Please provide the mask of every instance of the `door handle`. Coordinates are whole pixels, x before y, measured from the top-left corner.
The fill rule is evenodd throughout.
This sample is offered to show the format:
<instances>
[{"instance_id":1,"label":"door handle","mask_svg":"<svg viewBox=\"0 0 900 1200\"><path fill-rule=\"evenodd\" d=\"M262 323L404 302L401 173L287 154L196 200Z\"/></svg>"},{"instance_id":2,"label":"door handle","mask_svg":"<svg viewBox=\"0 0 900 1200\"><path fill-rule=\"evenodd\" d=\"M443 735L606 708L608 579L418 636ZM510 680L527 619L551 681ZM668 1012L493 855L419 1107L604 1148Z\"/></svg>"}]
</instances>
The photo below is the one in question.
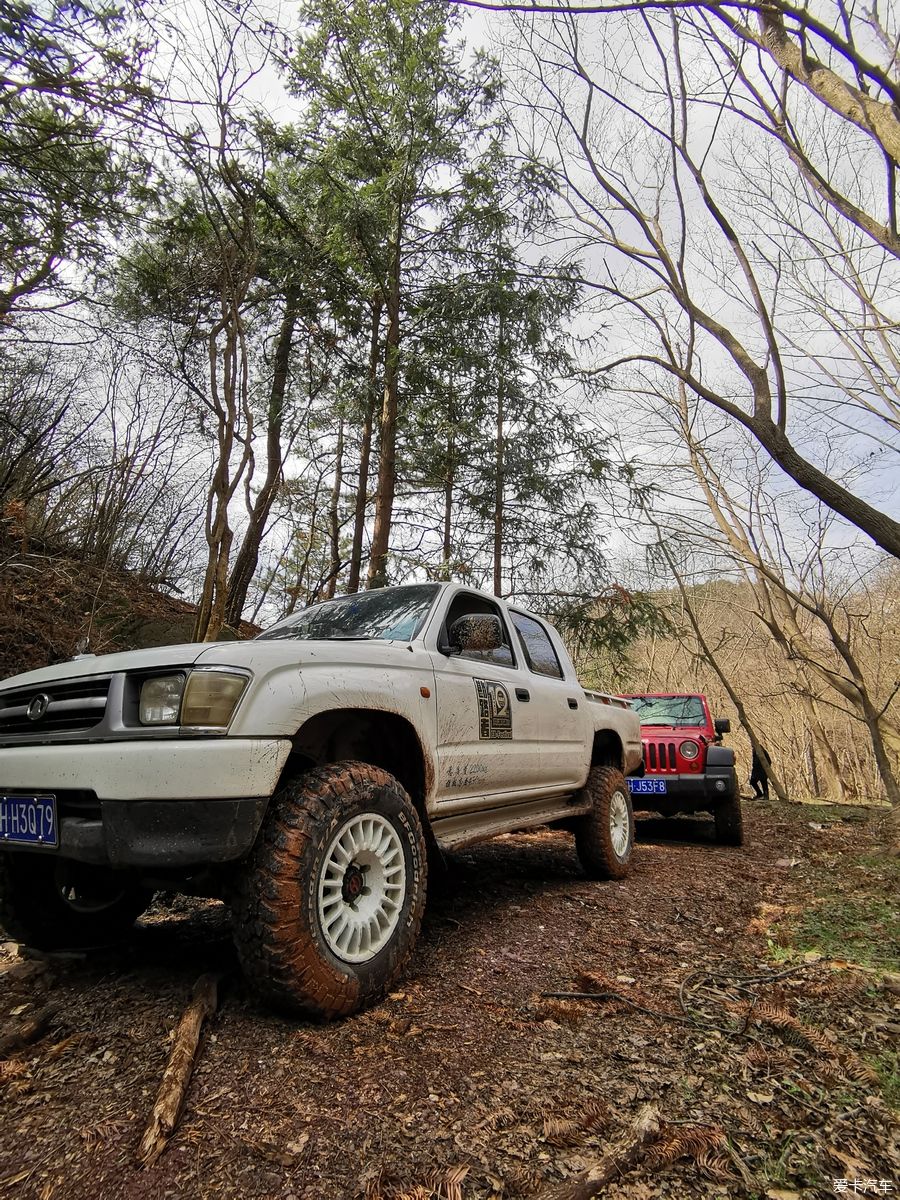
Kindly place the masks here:
<instances>
[{"instance_id":1,"label":"door handle","mask_svg":"<svg viewBox=\"0 0 900 1200\"><path fill-rule=\"evenodd\" d=\"M570 709L575 710L579 708L578 700L570 697L567 702Z\"/></svg>"},{"instance_id":2,"label":"door handle","mask_svg":"<svg viewBox=\"0 0 900 1200\"><path fill-rule=\"evenodd\" d=\"M530 692L526 689L517 687L515 690L516 697L519 701L524 702L530 701Z\"/></svg>"}]
</instances>

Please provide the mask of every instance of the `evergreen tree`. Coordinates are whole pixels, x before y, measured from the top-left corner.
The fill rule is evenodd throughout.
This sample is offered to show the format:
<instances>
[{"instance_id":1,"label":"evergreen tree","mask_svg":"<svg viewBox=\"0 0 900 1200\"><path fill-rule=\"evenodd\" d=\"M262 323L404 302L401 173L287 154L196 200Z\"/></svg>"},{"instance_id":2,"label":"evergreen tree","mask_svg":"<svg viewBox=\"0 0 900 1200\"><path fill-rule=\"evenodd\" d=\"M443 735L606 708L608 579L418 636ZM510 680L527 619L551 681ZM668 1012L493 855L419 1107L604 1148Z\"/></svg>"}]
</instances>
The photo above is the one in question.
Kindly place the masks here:
<instances>
[{"instance_id":1,"label":"evergreen tree","mask_svg":"<svg viewBox=\"0 0 900 1200\"><path fill-rule=\"evenodd\" d=\"M310 158L315 164L324 202L336 216L333 238L368 280L373 314L384 315L384 339L381 357L381 403L378 418L378 475L368 581L370 587L386 583L397 479L397 440L401 411L404 331L413 293L426 273L438 270L439 253L451 229L469 156L490 117L498 92L495 64L481 56L464 69L461 46L451 44L450 33L458 18L434 0L351 0L350 4L328 1L301 6L306 30L291 65L291 86L310 103L306 126Z\"/></svg>"}]
</instances>

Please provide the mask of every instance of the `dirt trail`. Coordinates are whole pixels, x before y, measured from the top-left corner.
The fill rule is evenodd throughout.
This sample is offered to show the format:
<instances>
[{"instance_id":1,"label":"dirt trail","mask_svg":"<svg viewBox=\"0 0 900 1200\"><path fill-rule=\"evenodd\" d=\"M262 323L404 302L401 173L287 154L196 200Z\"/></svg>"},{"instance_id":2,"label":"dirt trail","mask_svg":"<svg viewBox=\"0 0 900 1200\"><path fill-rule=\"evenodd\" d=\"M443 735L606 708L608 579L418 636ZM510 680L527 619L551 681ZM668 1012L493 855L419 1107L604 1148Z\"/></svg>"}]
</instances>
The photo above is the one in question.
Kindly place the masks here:
<instances>
[{"instance_id":1,"label":"dirt trail","mask_svg":"<svg viewBox=\"0 0 900 1200\"><path fill-rule=\"evenodd\" d=\"M547 832L506 837L453 858L446 878L433 889L419 950L408 975L383 1005L342 1023L320 1026L291 1022L255 1007L236 972L223 907L183 900L144 919L128 946L114 953L35 964L15 959L12 946L0 951L0 1032L50 1002L59 1007L51 1033L0 1065L0 1193L43 1200L280 1197L285 1200L528 1197L586 1166L650 1099L668 1120L709 1126L706 1142L682 1146L674 1124L662 1149L606 1194L630 1197L833 1196L832 1178L889 1180L900 1194L896 1132L865 1055L878 1052L891 1038L891 997L870 988L872 978L811 964L769 986L735 990L735 979L779 970L767 952L767 926L786 906L802 903L815 876L866 850L872 825L838 822L813 830L801 811L746 805L751 843L744 851L711 845L706 822L645 823L632 875L620 883L592 884L580 874L569 836ZM180 1128L157 1166L142 1171L133 1156L168 1053L168 1039L197 976L204 971L228 972L219 1013L211 1023ZM574 1003L540 999L542 990L610 989L673 1018L659 1019L620 1002ZM678 988L685 981L696 1024L684 1024ZM710 1027L745 1023L747 1035L734 1037ZM757 1022L746 1020L746 1001L756 996ZM717 979L688 978L699 969Z\"/></svg>"}]
</instances>

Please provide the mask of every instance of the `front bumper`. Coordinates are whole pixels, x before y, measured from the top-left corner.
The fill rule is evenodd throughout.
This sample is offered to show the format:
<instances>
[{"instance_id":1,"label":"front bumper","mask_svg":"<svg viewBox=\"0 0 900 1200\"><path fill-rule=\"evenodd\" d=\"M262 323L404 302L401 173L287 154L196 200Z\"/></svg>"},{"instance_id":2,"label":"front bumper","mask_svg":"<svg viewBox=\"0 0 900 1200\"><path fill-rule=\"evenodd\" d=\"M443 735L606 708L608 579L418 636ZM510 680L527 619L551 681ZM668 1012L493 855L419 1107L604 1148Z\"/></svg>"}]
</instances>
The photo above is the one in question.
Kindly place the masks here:
<instances>
[{"instance_id":1,"label":"front bumper","mask_svg":"<svg viewBox=\"0 0 900 1200\"><path fill-rule=\"evenodd\" d=\"M725 768L719 771L688 775L684 774L678 775L649 772L636 781L651 780L663 780L666 785L666 793L648 792L631 792L632 805L636 809L666 813L702 811L711 811L737 794L736 776L733 768Z\"/></svg>"},{"instance_id":2,"label":"front bumper","mask_svg":"<svg viewBox=\"0 0 900 1200\"><path fill-rule=\"evenodd\" d=\"M34 747L15 747L0 749L0 794L56 794L60 845L52 849L0 844L0 848L23 853L51 854L100 865L169 869L224 863L243 857L251 848L291 747L288 739L214 739L141 741Z\"/></svg>"}]
</instances>

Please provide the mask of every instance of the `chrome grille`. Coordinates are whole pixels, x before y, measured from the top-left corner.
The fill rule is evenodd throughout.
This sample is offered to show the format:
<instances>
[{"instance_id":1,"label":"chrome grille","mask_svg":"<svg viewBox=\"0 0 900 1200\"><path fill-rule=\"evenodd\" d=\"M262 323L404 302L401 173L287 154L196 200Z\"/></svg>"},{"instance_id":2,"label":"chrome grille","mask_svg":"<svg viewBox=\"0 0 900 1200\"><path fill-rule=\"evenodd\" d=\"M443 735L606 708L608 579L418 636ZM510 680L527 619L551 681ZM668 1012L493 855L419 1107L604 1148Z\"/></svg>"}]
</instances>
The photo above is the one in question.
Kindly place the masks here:
<instances>
[{"instance_id":1,"label":"chrome grille","mask_svg":"<svg viewBox=\"0 0 900 1200\"><path fill-rule=\"evenodd\" d=\"M22 734L38 737L46 733L65 731L90 731L104 719L111 679L108 675L79 680L53 682L0 692L0 737ZM40 713L30 718L28 714L30 705L33 713Z\"/></svg>"}]
</instances>

